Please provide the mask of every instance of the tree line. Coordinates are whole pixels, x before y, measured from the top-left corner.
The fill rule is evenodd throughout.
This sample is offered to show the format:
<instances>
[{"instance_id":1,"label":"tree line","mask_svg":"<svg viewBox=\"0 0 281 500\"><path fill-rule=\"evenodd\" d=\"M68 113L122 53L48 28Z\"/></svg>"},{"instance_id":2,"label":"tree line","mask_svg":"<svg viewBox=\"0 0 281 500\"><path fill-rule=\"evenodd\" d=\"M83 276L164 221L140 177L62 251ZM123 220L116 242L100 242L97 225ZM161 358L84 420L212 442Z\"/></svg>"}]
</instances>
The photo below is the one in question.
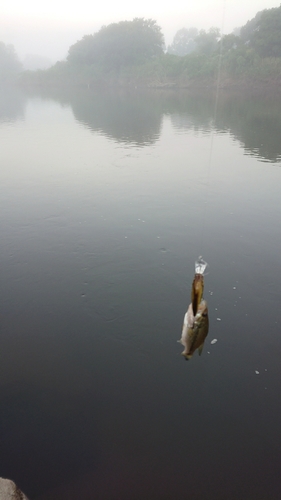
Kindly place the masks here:
<instances>
[{"instance_id":1,"label":"tree line","mask_svg":"<svg viewBox=\"0 0 281 500\"><path fill-rule=\"evenodd\" d=\"M258 13L242 27L227 35L222 35L217 27L213 27L208 30L199 30L195 27L179 29L172 42L166 49L161 28L153 19L136 18L131 21L123 21L104 26L96 33L85 36L70 47L66 60L58 62L50 70L24 73L23 81L53 82L86 83L90 84L101 81L120 81L124 83L141 82L151 82L155 84L175 83L180 84L189 81L201 81L215 79L220 65L224 80L247 78L265 81L275 79L280 81L281 77L281 7L266 9ZM0 42L0 80L2 74L14 74L20 71L20 64L13 48Z\"/></svg>"}]
</instances>

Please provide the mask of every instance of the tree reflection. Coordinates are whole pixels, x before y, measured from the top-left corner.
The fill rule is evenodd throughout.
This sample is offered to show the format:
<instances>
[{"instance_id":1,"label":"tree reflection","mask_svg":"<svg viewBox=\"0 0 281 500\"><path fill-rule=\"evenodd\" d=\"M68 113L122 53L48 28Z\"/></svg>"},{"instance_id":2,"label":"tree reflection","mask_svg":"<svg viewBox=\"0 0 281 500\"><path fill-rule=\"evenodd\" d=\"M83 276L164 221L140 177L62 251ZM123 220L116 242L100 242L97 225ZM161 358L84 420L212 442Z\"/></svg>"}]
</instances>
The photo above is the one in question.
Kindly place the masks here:
<instances>
[{"instance_id":1,"label":"tree reflection","mask_svg":"<svg viewBox=\"0 0 281 500\"><path fill-rule=\"evenodd\" d=\"M145 95L135 92L115 92L113 91L104 93L76 94L71 102L76 119L80 121L93 130L97 130L114 139L119 142L130 143L134 143L140 146L153 143L159 138L161 126L161 109L155 105L152 95Z\"/></svg>"},{"instance_id":2,"label":"tree reflection","mask_svg":"<svg viewBox=\"0 0 281 500\"><path fill-rule=\"evenodd\" d=\"M264 161L277 162L281 160L281 101L278 95L258 92L238 91L220 89L216 117L215 113L215 93L212 89L182 90L109 89L97 90L67 89L50 89L40 90L41 97L53 98L63 104L68 104L72 107L75 119L92 130L100 133L116 141L141 146L155 143L160 136L162 120L164 115L170 116L172 124L177 129L195 130L210 133L213 126L216 131L230 133L235 139L239 141L247 154L257 157Z\"/></svg>"},{"instance_id":3,"label":"tree reflection","mask_svg":"<svg viewBox=\"0 0 281 500\"><path fill-rule=\"evenodd\" d=\"M23 119L25 114L25 106L27 98L23 92L19 89L14 86L1 86L0 93L0 122L11 122L15 121L19 119Z\"/></svg>"},{"instance_id":4,"label":"tree reflection","mask_svg":"<svg viewBox=\"0 0 281 500\"><path fill-rule=\"evenodd\" d=\"M244 147L247 154L258 157L265 161L276 162L281 161L281 145L280 141L281 133L281 107L280 96L273 94L246 94L231 96L223 95L218 115L217 126L219 130L226 127L233 136L241 142Z\"/></svg>"},{"instance_id":5,"label":"tree reflection","mask_svg":"<svg viewBox=\"0 0 281 500\"><path fill-rule=\"evenodd\" d=\"M163 110L162 108L163 104L161 100L155 98L155 92L142 92L137 89L123 90L125 89L107 89L103 90L81 89L65 89L56 88L36 90L42 98L52 98L59 101L62 105L70 104L72 108L76 120L83 124L90 129L100 133L118 142L134 144L140 146L154 143L160 137Z\"/></svg>"},{"instance_id":6,"label":"tree reflection","mask_svg":"<svg viewBox=\"0 0 281 500\"><path fill-rule=\"evenodd\" d=\"M233 135L235 139L239 141L247 154L257 157L265 161L274 162L279 162L281 158L281 145L280 141L281 133L281 106L280 95L264 93L237 92L220 90L217 111L215 118L215 94L198 92L187 98L183 96L178 96L178 107L174 100L173 105L170 109L173 125L177 128L192 129L206 131L210 131L213 125L215 130L219 132L228 132Z\"/></svg>"}]
</instances>

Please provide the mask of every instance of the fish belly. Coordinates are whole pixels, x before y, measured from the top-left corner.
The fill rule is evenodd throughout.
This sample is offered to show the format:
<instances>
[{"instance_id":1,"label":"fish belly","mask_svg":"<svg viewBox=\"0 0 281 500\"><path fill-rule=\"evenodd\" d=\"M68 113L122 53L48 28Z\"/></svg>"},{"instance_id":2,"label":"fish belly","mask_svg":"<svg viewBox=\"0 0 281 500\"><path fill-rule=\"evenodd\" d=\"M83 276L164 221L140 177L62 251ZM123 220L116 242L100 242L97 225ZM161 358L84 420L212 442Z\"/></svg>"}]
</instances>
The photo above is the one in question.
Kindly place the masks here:
<instances>
[{"instance_id":1,"label":"fish belly","mask_svg":"<svg viewBox=\"0 0 281 500\"><path fill-rule=\"evenodd\" d=\"M194 353L196 349L199 349L199 354L201 354L203 347L204 342L208 332L208 320L202 321L198 323L195 321L193 327L189 326L188 318L186 313L183 326L181 339L180 342L184 347L184 351L181 353L187 358L185 359L190 359Z\"/></svg>"}]
</instances>

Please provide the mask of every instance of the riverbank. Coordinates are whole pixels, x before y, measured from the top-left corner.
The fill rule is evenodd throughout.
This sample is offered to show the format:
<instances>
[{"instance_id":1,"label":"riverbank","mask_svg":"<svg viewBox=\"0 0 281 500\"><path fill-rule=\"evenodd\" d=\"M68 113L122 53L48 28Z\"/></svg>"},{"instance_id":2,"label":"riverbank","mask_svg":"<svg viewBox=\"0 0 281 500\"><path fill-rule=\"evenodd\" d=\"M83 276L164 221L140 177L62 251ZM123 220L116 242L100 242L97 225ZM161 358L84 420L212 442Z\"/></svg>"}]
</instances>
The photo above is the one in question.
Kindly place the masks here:
<instances>
[{"instance_id":1,"label":"riverbank","mask_svg":"<svg viewBox=\"0 0 281 500\"><path fill-rule=\"evenodd\" d=\"M191 89L222 88L229 89L233 88L248 89L258 88L262 89L267 88L281 89L281 58L264 58L255 59L250 66L229 66L223 58L220 66L219 58L212 58L208 61L197 60L197 66L193 65L180 65L182 58L163 57L137 66L125 66L115 70L108 70L96 65L76 65L70 64L66 61L59 62L48 70L28 71L18 74L17 83L22 86L45 87L70 87L101 88L110 87L167 89Z\"/></svg>"},{"instance_id":2,"label":"riverbank","mask_svg":"<svg viewBox=\"0 0 281 500\"><path fill-rule=\"evenodd\" d=\"M281 91L281 77L278 79L271 79L245 78L233 79L229 78L219 79L184 79L186 80L164 79L160 80L154 79L143 80L143 79L130 80L120 79L111 79L87 80L77 78L75 82L56 80L55 79L46 81L40 79L28 80L19 79L16 84L23 88L75 88L100 89L105 88L144 89L149 89L165 91L166 90L197 90L204 89L215 90L216 88L228 90L241 90L245 91L249 90L266 90Z\"/></svg>"}]
</instances>

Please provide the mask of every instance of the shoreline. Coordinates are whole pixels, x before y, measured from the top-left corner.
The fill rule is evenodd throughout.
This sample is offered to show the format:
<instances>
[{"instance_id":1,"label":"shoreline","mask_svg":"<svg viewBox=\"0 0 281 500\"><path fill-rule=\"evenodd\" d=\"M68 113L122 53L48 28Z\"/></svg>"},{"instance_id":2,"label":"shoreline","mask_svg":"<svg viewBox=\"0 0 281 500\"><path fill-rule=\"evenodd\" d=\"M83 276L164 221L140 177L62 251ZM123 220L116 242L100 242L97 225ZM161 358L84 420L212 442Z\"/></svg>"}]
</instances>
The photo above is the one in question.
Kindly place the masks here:
<instances>
[{"instance_id":1,"label":"shoreline","mask_svg":"<svg viewBox=\"0 0 281 500\"><path fill-rule=\"evenodd\" d=\"M216 86L211 84L193 83L188 85L172 84L134 84L123 84L117 83L105 85L95 84L91 83L67 84L59 82L46 83L36 82L28 83L17 83L15 86L23 90L33 90L64 89L82 91L86 90L93 91L115 90L140 91L155 91L164 92L175 91L173 92L182 91L198 92L205 91L216 92L217 89L221 91L226 91L259 92L272 92L281 93L281 83L241 82L235 82L225 85L225 84Z\"/></svg>"},{"instance_id":2,"label":"shoreline","mask_svg":"<svg viewBox=\"0 0 281 500\"><path fill-rule=\"evenodd\" d=\"M93 70L87 74L82 71L86 68L75 68L70 66L61 68L61 71L55 70L39 70L35 72L22 72L12 81L17 85L21 87L48 88L71 88L96 89L113 88L136 89L171 90L194 90L207 89L211 90L222 89L229 90L233 89L246 90L281 90L281 74L270 74L260 71L253 74L243 74L234 76L225 71L220 74L219 79L217 73L210 75L200 76L176 75L174 76L155 71L151 74L140 74L140 69L128 71L114 72L94 74Z\"/></svg>"}]
</instances>

